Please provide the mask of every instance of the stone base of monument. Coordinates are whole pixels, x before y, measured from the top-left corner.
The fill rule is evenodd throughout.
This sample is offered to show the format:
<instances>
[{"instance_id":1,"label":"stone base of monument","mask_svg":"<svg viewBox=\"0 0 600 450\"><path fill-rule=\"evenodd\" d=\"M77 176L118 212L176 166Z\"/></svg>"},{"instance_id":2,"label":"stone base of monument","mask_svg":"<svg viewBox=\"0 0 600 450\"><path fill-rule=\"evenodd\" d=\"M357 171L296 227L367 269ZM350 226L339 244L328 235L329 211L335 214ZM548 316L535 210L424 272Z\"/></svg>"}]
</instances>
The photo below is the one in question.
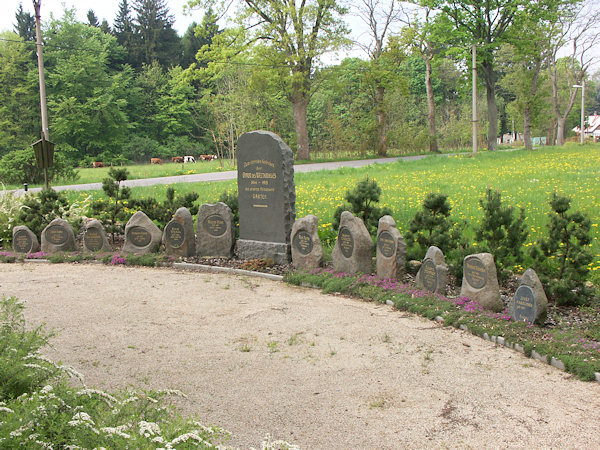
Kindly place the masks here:
<instances>
[{"instance_id":1,"label":"stone base of monument","mask_svg":"<svg viewBox=\"0 0 600 450\"><path fill-rule=\"evenodd\" d=\"M275 264L281 265L288 264L291 260L291 248L290 244L249 240L239 239L237 242L237 254L240 259L272 259Z\"/></svg>"}]
</instances>

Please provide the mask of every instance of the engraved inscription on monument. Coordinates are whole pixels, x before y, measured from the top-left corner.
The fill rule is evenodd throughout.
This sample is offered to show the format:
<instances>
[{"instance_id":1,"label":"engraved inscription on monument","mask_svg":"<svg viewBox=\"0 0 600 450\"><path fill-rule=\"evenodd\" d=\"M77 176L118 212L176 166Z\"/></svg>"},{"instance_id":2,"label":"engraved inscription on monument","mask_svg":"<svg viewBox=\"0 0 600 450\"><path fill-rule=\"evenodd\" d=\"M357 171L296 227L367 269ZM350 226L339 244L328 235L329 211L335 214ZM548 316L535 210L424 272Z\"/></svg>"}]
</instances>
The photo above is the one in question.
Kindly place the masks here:
<instances>
[{"instance_id":1,"label":"engraved inscription on monument","mask_svg":"<svg viewBox=\"0 0 600 450\"><path fill-rule=\"evenodd\" d=\"M135 227L130 228L128 232L127 238L134 246L139 247L145 247L149 245L152 239L152 237L148 231L142 227L138 226L133 226Z\"/></svg>"},{"instance_id":2,"label":"engraved inscription on monument","mask_svg":"<svg viewBox=\"0 0 600 450\"><path fill-rule=\"evenodd\" d=\"M394 256L396 248L396 243L391 233L387 231L382 231L379 235L377 239L377 245L379 250L384 256L389 258Z\"/></svg>"},{"instance_id":3,"label":"engraved inscription on monument","mask_svg":"<svg viewBox=\"0 0 600 450\"><path fill-rule=\"evenodd\" d=\"M349 229L345 227L341 227L339 231L338 238L340 246L341 251L344 257L349 258L351 257L354 251L354 240L352 234Z\"/></svg>"},{"instance_id":4,"label":"engraved inscription on monument","mask_svg":"<svg viewBox=\"0 0 600 450\"><path fill-rule=\"evenodd\" d=\"M516 321L520 321L524 320L533 323L535 319L536 311L536 304L533 290L530 286L522 285L517 290L513 299L514 305L514 318Z\"/></svg>"},{"instance_id":5,"label":"engraved inscription on monument","mask_svg":"<svg viewBox=\"0 0 600 450\"><path fill-rule=\"evenodd\" d=\"M48 242L54 245L61 245L68 241L68 235L67 230L60 226L56 225L52 225L46 229L45 234L46 238Z\"/></svg>"},{"instance_id":6,"label":"engraved inscription on monument","mask_svg":"<svg viewBox=\"0 0 600 450\"><path fill-rule=\"evenodd\" d=\"M88 228L85 233L84 238L85 247L93 252L100 251L103 246L103 239L102 235L98 229L94 228Z\"/></svg>"},{"instance_id":7,"label":"engraved inscription on monument","mask_svg":"<svg viewBox=\"0 0 600 450\"><path fill-rule=\"evenodd\" d=\"M178 222L172 221L166 226L165 231L166 239L169 245L174 248L178 248L182 246L185 240L185 232L184 228L182 224Z\"/></svg>"},{"instance_id":8,"label":"engraved inscription on monument","mask_svg":"<svg viewBox=\"0 0 600 450\"><path fill-rule=\"evenodd\" d=\"M431 292L435 292L437 290L438 280L437 270L434 262L430 259L426 259L421 269L421 281L424 289Z\"/></svg>"},{"instance_id":9,"label":"engraved inscription on monument","mask_svg":"<svg viewBox=\"0 0 600 450\"><path fill-rule=\"evenodd\" d=\"M220 215L214 214L209 216L204 220L203 225L204 229L211 235L217 237L223 235L227 230L227 225L224 219Z\"/></svg>"},{"instance_id":10,"label":"engraved inscription on monument","mask_svg":"<svg viewBox=\"0 0 600 450\"><path fill-rule=\"evenodd\" d=\"M308 255L313 249L313 241L311 235L305 231L300 231L294 236L293 243L294 248L298 250L302 255Z\"/></svg>"},{"instance_id":11,"label":"engraved inscription on monument","mask_svg":"<svg viewBox=\"0 0 600 450\"><path fill-rule=\"evenodd\" d=\"M272 206L272 198L275 191L275 184L277 179L277 175L274 162L262 159L258 159L244 162L241 173L240 183L244 191L251 200L251 204L253 208L268 208Z\"/></svg>"},{"instance_id":12,"label":"engraved inscription on monument","mask_svg":"<svg viewBox=\"0 0 600 450\"><path fill-rule=\"evenodd\" d=\"M30 252L33 244L31 237L26 230L20 230L15 233L13 241L14 251L20 253L26 253Z\"/></svg>"},{"instance_id":13,"label":"engraved inscription on monument","mask_svg":"<svg viewBox=\"0 0 600 450\"><path fill-rule=\"evenodd\" d=\"M487 272L486 268L483 263L479 258L473 257L469 257L465 259L464 272L466 279L470 286L476 289L481 289L486 285L487 281Z\"/></svg>"}]
</instances>

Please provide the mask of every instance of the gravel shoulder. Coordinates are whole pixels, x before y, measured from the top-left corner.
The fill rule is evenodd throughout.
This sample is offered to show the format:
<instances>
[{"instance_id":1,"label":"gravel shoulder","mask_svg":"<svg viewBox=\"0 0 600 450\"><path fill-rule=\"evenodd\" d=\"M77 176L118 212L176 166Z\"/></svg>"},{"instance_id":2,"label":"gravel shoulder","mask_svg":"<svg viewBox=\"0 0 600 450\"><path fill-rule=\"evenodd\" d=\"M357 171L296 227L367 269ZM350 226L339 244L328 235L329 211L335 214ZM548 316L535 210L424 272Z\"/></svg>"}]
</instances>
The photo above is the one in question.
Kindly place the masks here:
<instances>
[{"instance_id":1,"label":"gravel shoulder","mask_svg":"<svg viewBox=\"0 0 600 450\"><path fill-rule=\"evenodd\" d=\"M546 448L597 448L600 444L600 384L579 382L554 368L461 331L444 328L432 322L379 305L339 296L323 295L316 291L258 278L157 269L57 264L0 264L0 295L15 296L26 303L25 316L30 326L42 323L59 332L45 354L84 373L87 385L111 389L134 387L142 389L178 388L189 396L179 405L184 413L197 415L201 422L221 426L233 433L231 444L243 447L258 446L267 434L305 448L495 448L499 447Z\"/></svg>"}]
</instances>

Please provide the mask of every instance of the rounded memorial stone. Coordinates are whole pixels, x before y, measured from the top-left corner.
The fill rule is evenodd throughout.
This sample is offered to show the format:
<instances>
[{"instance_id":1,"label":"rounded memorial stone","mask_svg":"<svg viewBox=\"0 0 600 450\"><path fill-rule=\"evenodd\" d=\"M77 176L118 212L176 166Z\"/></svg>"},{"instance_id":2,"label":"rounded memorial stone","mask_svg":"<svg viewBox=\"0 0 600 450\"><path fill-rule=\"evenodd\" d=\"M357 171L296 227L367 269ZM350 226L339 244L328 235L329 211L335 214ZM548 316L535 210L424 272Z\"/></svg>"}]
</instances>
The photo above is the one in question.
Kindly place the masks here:
<instances>
[{"instance_id":1,"label":"rounded memorial stone","mask_svg":"<svg viewBox=\"0 0 600 450\"><path fill-rule=\"evenodd\" d=\"M145 229L139 226L135 226L130 228L127 235L127 240L131 242L135 247L144 247L148 246L151 242L152 238L151 234Z\"/></svg>"},{"instance_id":2,"label":"rounded memorial stone","mask_svg":"<svg viewBox=\"0 0 600 450\"><path fill-rule=\"evenodd\" d=\"M349 258L351 257L354 251L354 240L351 231L345 227L341 227L338 234L338 238L340 245L340 249L344 257Z\"/></svg>"},{"instance_id":3,"label":"rounded memorial stone","mask_svg":"<svg viewBox=\"0 0 600 450\"><path fill-rule=\"evenodd\" d=\"M33 245L33 241L29 233L25 230L20 230L15 233L13 241L13 247L15 252L22 253L29 253Z\"/></svg>"},{"instance_id":4,"label":"rounded memorial stone","mask_svg":"<svg viewBox=\"0 0 600 450\"><path fill-rule=\"evenodd\" d=\"M484 264L479 258L475 257L469 257L465 259L464 266L464 272L466 279L470 286L476 289L480 289L484 287L487 283L487 270Z\"/></svg>"},{"instance_id":5,"label":"rounded memorial stone","mask_svg":"<svg viewBox=\"0 0 600 450\"><path fill-rule=\"evenodd\" d=\"M185 240L185 231L183 226L181 223L172 221L168 224L165 229L166 240L169 246L175 248L179 248L184 244Z\"/></svg>"},{"instance_id":6,"label":"rounded memorial stone","mask_svg":"<svg viewBox=\"0 0 600 450\"><path fill-rule=\"evenodd\" d=\"M435 264L431 259L427 259L423 264L421 270L421 281L424 289L431 292L435 292L437 289L438 281L438 277L437 270Z\"/></svg>"},{"instance_id":7,"label":"rounded memorial stone","mask_svg":"<svg viewBox=\"0 0 600 450\"><path fill-rule=\"evenodd\" d=\"M223 235L227 230L227 225L224 219L220 215L214 214L207 217L204 221L203 226L206 231L211 235L217 237Z\"/></svg>"},{"instance_id":8,"label":"rounded memorial stone","mask_svg":"<svg viewBox=\"0 0 600 450\"><path fill-rule=\"evenodd\" d=\"M382 255L388 258L394 256L396 248L396 244L394 239L390 232L386 231L382 231L379 235L377 239L377 246Z\"/></svg>"},{"instance_id":9,"label":"rounded memorial stone","mask_svg":"<svg viewBox=\"0 0 600 450\"><path fill-rule=\"evenodd\" d=\"M101 232L96 228L88 228L84 235L84 243L86 248L93 252L96 252L101 250L103 246L103 238Z\"/></svg>"},{"instance_id":10,"label":"rounded memorial stone","mask_svg":"<svg viewBox=\"0 0 600 450\"><path fill-rule=\"evenodd\" d=\"M295 234L293 241L294 248L298 250L300 254L305 255L310 254L313 249L313 240L310 234L305 231L300 231Z\"/></svg>"},{"instance_id":11,"label":"rounded memorial stone","mask_svg":"<svg viewBox=\"0 0 600 450\"><path fill-rule=\"evenodd\" d=\"M513 298L514 306L514 319L517 321L522 321L524 320L528 322L533 323L536 317L536 303L533 289L530 287L522 284L517 290Z\"/></svg>"},{"instance_id":12,"label":"rounded memorial stone","mask_svg":"<svg viewBox=\"0 0 600 450\"><path fill-rule=\"evenodd\" d=\"M46 229L45 234L46 238L48 242L54 245L61 245L67 242L68 238L68 234L66 230L62 227L58 225L52 225Z\"/></svg>"}]
</instances>

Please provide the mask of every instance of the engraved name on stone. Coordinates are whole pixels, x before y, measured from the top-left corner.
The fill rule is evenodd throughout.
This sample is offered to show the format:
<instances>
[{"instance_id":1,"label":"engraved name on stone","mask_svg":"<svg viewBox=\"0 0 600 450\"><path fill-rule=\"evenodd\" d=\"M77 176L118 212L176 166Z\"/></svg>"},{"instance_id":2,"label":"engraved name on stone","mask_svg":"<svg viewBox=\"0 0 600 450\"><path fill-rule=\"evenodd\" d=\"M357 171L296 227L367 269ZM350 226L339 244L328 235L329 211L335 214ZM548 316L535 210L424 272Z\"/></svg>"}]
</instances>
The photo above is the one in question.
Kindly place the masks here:
<instances>
[{"instance_id":1,"label":"engraved name on stone","mask_svg":"<svg viewBox=\"0 0 600 450\"><path fill-rule=\"evenodd\" d=\"M352 234L349 229L345 227L341 227L339 231L338 237L339 241L340 249L344 257L349 258L351 257L354 251L354 240Z\"/></svg>"},{"instance_id":2,"label":"engraved name on stone","mask_svg":"<svg viewBox=\"0 0 600 450\"><path fill-rule=\"evenodd\" d=\"M103 245L103 239L101 234L99 230L95 228L90 228L85 231L84 239L85 247L90 250L94 252L101 250Z\"/></svg>"},{"instance_id":3,"label":"engraved name on stone","mask_svg":"<svg viewBox=\"0 0 600 450\"><path fill-rule=\"evenodd\" d=\"M275 171L275 162L262 159L260 160L254 160L243 162L243 169L240 175L240 179L242 188L248 195L251 200L251 204L253 208L268 208L272 207L272 198L275 191L275 183L277 179L277 174Z\"/></svg>"},{"instance_id":4,"label":"engraved name on stone","mask_svg":"<svg viewBox=\"0 0 600 450\"><path fill-rule=\"evenodd\" d=\"M311 235L305 231L300 231L295 234L293 242L294 247L303 255L308 255L313 249L313 241Z\"/></svg>"},{"instance_id":5,"label":"engraved name on stone","mask_svg":"<svg viewBox=\"0 0 600 450\"><path fill-rule=\"evenodd\" d=\"M128 232L127 238L134 246L139 247L145 247L149 245L152 239L150 233L145 229L139 226L135 226L130 228Z\"/></svg>"},{"instance_id":6,"label":"engraved name on stone","mask_svg":"<svg viewBox=\"0 0 600 450\"><path fill-rule=\"evenodd\" d=\"M517 321L525 320L532 323L535 320L536 308L534 293L531 287L522 284L517 290L514 297L514 319Z\"/></svg>"},{"instance_id":7,"label":"engraved name on stone","mask_svg":"<svg viewBox=\"0 0 600 450\"><path fill-rule=\"evenodd\" d=\"M33 245L33 242L29 233L25 230L20 230L15 233L13 241L14 251L21 253L26 253L30 252Z\"/></svg>"},{"instance_id":8,"label":"engraved name on stone","mask_svg":"<svg viewBox=\"0 0 600 450\"><path fill-rule=\"evenodd\" d=\"M68 234L66 230L62 227L57 225L52 225L46 230L45 234L46 238L51 244L56 245L61 245L68 241Z\"/></svg>"},{"instance_id":9,"label":"engraved name on stone","mask_svg":"<svg viewBox=\"0 0 600 450\"><path fill-rule=\"evenodd\" d=\"M204 220L203 225L204 229L211 235L217 237L223 235L227 230L227 225L224 219L220 215L214 214L209 216Z\"/></svg>"},{"instance_id":10,"label":"engraved name on stone","mask_svg":"<svg viewBox=\"0 0 600 450\"><path fill-rule=\"evenodd\" d=\"M486 268L483 263L479 258L475 257L470 257L465 260L464 270L465 276L469 285L476 289L481 289L486 285L487 281L487 272Z\"/></svg>"},{"instance_id":11,"label":"engraved name on stone","mask_svg":"<svg viewBox=\"0 0 600 450\"><path fill-rule=\"evenodd\" d=\"M433 261L428 258L423 264L421 271L421 279L424 289L431 292L435 292L437 288L438 282L438 276L436 267Z\"/></svg>"},{"instance_id":12,"label":"engraved name on stone","mask_svg":"<svg viewBox=\"0 0 600 450\"><path fill-rule=\"evenodd\" d=\"M182 224L178 222L170 222L165 229L167 243L172 247L177 248L181 247L184 243L185 239L185 233L184 228Z\"/></svg>"},{"instance_id":13,"label":"engraved name on stone","mask_svg":"<svg viewBox=\"0 0 600 450\"><path fill-rule=\"evenodd\" d=\"M384 256L388 258L394 256L396 248L396 244L394 239L392 235L388 231L384 231L380 233L377 239L377 245L381 253Z\"/></svg>"}]
</instances>

